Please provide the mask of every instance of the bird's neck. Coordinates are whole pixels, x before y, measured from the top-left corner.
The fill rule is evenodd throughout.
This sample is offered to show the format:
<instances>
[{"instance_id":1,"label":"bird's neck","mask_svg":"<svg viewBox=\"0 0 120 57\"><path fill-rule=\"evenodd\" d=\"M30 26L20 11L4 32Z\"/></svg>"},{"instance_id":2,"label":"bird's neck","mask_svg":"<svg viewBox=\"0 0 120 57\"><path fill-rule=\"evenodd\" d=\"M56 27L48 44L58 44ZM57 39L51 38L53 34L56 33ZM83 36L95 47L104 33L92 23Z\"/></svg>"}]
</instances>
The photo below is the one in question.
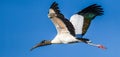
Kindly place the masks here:
<instances>
[{"instance_id":1,"label":"bird's neck","mask_svg":"<svg viewBox=\"0 0 120 57\"><path fill-rule=\"evenodd\" d=\"M52 44L50 40L46 40L44 44L47 45Z\"/></svg>"}]
</instances>

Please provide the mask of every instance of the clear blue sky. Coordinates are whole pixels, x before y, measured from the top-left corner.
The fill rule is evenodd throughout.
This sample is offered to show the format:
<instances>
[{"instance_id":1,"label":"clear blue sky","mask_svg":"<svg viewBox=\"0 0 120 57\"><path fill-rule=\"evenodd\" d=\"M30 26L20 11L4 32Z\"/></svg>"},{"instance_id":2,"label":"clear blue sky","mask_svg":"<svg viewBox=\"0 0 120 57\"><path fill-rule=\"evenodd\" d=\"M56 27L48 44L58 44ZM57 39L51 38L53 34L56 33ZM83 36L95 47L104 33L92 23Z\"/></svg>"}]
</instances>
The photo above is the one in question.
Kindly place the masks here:
<instances>
[{"instance_id":1,"label":"clear blue sky","mask_svg":"<svg viewBox=\"0 0 120 57\"><path fill-rule=\"evenodd\" d=\"M120 10L120 0L4 0L0 0L0 57L120 57L120 34ZM47 16L49 8L53 1L56 1L59 5L61 11L65 16L65 17L69 19L71 15L88 6L89 5L96 3L100 5L104 8L104 12L105 11L103 16L97 17L94 19L88 31L84 37L91 39L94 43L100 43L104 45L109 49L106 50L102 50L92 46L87 45L83 43L70 44L66 45L66 44L57 45L53 45L42 47L36 49L31 52L30 51L29 49L36 44L44 39L49 40L53 39L56 34L56 30L54 26Z\"/></svg>"}]
</instances>

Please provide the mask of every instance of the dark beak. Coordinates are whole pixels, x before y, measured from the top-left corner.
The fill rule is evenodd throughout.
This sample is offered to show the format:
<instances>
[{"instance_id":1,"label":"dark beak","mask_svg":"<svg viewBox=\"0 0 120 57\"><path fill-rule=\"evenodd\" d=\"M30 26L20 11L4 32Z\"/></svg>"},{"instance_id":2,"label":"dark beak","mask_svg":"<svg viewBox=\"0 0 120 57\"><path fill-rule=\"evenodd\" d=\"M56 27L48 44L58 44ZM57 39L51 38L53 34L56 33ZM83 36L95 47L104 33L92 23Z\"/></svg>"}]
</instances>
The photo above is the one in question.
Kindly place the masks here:
<instances>
[{"instance_id":1,"label":"dark beak","mask_svg":"<svg viewBox=\"0 0 120 57\"><path fill-rule=\"evenodd\" d=\"M34 49L44 45L44 43L40 43L42 42L39 43L31 48L30 51L34 50Z\"/></svg>"},{"instance_id":2,"label":"dark beak","mask_svg":"<svg viewBox=\"0 0 120 57\"><path fill-rule=\"evenodd\" d=\"M44 39L43 41L34 46L30 49L31 51L36 48L43 46L50 45L51 44L50 41L46 41L46 43Z\"/></svg>"}]
</instances>

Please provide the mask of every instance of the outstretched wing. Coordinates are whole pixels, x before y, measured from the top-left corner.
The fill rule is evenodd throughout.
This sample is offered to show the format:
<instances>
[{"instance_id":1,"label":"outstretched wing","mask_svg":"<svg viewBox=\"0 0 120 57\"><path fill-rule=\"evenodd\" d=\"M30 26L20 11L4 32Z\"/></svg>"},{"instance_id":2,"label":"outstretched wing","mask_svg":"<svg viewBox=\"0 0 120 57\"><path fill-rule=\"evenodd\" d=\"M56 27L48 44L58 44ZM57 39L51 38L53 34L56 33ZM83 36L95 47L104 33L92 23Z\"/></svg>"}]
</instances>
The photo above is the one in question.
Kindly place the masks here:
<instances>
[{"instance_id":1,"label":"outstretched wing","mask_svg":"<svg viewBox=\"0 0 120 57\"><path fill-rule=\"evenodd\" d=\"M71 16L70 20L73 25L75 29L75 33L77 37L81 37L87 32L87 28L88 29L91 22L96 16L101 16L103 14L103 10L100 5L94 4L92 5L91 5L81 11L80 11L76 14L75 14L72 16Z\"/></svg>"},{"instance_id":2,"label":"outstretched wing","mask_svg":"<svg viewBox=\"0 0 120 57\"><path fill-rule=\"evenodd\" d=\"M58 33L69 33L74 36L75 36L75 30L71 22L65 18L63 14L61 14L59 8L58 9L58 5L55 1L51 6L49 10L49 12L48 16L52 21L54 24L56 28Z\"/></svg>"}]
</instances>

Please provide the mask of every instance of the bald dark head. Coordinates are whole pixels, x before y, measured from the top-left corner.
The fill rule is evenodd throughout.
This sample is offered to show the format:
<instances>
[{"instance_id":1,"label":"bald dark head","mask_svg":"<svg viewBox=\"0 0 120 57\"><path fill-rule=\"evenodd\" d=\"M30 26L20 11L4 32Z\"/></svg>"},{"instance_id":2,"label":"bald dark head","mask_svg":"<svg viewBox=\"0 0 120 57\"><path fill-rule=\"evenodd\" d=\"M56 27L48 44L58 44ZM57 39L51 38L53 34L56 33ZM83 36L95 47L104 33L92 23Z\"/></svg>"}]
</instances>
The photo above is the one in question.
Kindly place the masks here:
<instances>
[{"instance_id":1,"label":"bald dark head","mask_svg":"<svg viewBox=\"0 0 120 57\"><path fill-rule=\"evenodd\" d=\"M51 43L51 41L49 40L44 40L42 41L36 45L34 46L30 49L31 51L36 48L43 46L50 45Z\"/></svg>"}]
</instances>

